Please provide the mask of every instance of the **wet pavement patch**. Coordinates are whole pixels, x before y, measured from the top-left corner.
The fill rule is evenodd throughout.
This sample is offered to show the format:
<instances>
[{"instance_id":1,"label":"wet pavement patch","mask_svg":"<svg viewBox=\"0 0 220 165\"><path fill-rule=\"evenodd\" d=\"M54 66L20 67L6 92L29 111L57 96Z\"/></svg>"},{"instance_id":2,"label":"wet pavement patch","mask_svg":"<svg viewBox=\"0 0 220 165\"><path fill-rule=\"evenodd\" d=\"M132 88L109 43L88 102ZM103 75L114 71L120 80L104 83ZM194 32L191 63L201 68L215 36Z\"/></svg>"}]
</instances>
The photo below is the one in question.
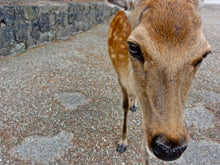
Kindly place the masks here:
<instances>
[{"instance_id":1,"label":"wet pavement patch","mask_svg":"<svg viewBox=\"0 0 220 165\"><path fill-rule=\"evenodd\" d=\"M21 144L13 148L12 153L11 151L11 156L15 157L21 160L30 161L34 161L42 163L47 163L55 161L55 159L60 158L63 152L65 152L72 144L73 134L66 131L61 131L60 133L55 136L51 137L42 137L38 136L30 137L26 138Z\"/></svg>"},{"instance_id":2,"label":"wet pavement patch","mask_svg":"<svg viewBox=\"0 0 220 165\"><path fill-rule=\"evenodd\" d=\"M196 106L198 107L188 108L185 111L186 125L189 126L193 125L198 128L201 129L206 129L210 128L215 127L215 123L213 122L215 117L215 115L211 112L204 108L204 106Z\"/></svg>"},{"instance_id":3,"label":"wet pavement patch","mask_svg":"<svg viewBox=\"0 0 220 165\"><path fill-rule=\"evenodd\" d=\"M220 94L215 93L211 91L202 91L200 94L201 99L203 103L215 103L220 102Z\"/></svg>"},{"instance_id":4,"label":"wet pavement patch","mask_svg":"<svg viewBox=\"0 0 220 165\"><path fill-rule=\"evenodd\" d=\"M80 93L76 92L77 93L68 93L67 92L63 93L55 94L55 99L67 110L73 110L77 108L79 106L87 104L90 100L91 99L89 99L84 95Z\"/></svg>"},{"instance_id":5,"label":"wet pavement patch","mask_svg":"<svg viewBox=\"0 0 220 165\"><path fill-rule=\"evenodd\" d=\"M219 160L220 150L220 144L216 142L203 140L197 141L190 140L189 143L187 150L186 150L183 155L184 160L182 159L180 160L185 162L181 162L178 164L198 164L211 165L215 165L219 164L220 158ZM199 164L198 161L198 160L200 160Z\"/></svg>"}]
</instances>

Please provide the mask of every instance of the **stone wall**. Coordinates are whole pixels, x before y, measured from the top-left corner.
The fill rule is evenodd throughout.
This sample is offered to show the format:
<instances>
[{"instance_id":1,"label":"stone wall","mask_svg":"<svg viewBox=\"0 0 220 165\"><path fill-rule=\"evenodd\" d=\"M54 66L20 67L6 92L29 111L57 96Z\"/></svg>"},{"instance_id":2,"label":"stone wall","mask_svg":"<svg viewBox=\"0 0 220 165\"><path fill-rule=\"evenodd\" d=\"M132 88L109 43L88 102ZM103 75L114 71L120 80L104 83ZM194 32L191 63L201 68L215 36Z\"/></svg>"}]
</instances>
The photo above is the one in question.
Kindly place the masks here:
<instances>
[{"instance_id":1,"label":"stone wall","mask_svg":"<svg viewBox=\"0 0 220 165\"><path fill-rule=\"evenodd\" d=\"M92 27L93 25L101 23L116 12L116 10L109 7L103 2L97 3L81 3L77 4L72 3L66 4L42 5L1 5L0 8L0 56L5 56L15 54L21 52L30 47L54 40L59 39L65 38L77 32L81 31L85 31Z\"/></svg>"}]
</instances>

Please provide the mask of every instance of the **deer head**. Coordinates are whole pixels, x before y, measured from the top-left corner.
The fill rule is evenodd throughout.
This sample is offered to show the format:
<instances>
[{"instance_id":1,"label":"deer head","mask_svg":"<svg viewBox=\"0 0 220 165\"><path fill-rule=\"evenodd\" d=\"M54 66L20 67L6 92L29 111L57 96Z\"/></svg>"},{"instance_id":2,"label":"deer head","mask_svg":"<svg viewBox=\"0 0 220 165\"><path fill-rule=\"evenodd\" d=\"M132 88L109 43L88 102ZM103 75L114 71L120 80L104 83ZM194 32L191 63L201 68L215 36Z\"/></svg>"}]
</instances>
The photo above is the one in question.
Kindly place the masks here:
<instances>
[{"instance_id":1,"label":"deer head","mask_svg":"<svg viewBox=\"0 0 220 165\"><path fill-rule=\"evenodd\" d=\"M201 21L199 15L197 14L198 4L197 0L107 0L108 3L121 9L126 12L131 31L126 38L128 43L127 52L129 52L129 70L131 83L139 102L143 115L143 122L142 126L147 148L152 153L158 158L164 160L174 160L180 157L186 148L188 139L184 123L184 104L189 90L196 73L202 61L210 51L210 47L201 29Z\"/></svg>"}]
</instances>

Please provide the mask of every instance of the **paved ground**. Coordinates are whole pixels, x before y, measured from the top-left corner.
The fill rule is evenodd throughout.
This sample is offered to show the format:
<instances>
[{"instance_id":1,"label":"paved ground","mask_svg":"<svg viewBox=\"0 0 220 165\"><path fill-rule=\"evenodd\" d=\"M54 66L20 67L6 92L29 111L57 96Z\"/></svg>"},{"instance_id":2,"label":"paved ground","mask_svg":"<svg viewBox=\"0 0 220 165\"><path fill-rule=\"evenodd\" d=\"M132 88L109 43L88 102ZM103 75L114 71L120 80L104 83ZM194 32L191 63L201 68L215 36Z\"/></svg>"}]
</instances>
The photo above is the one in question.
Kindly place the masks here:
<instances>
[{"instance_id":1,"label":"paved ground","mask_svg":"<svg viewBox=\"0 0 220 165\"><path fill-rule=\"evenodd\" d=\"M140 127L141 119L141 111L129 115L129 146L126 152L122 154L118 154L115 150L116 143L120 135L122 122L121 95L116 76L108 57L106 45L106 40L109 23L105 23L97 26L87 32L76 35L65 41L60 41L34 48L22 54L12 57L1 59L0 64L0 109L1 113L0 118L0 164L63 164L110 164L126 164L131 165L140 163L141 131ZM202 9L201 13L203 17L203 28L208 40L212 46L213 54L209 55L202 65L197 75L190 92L186 105L186 123L190 138L190 143L188 149L180 160L169 164L191 165L215 165L220 164L220 64L220 6L211 7L210 6ZM151 164L168 164L153 159L151 159Z\"/></svg>"}]
</instances>

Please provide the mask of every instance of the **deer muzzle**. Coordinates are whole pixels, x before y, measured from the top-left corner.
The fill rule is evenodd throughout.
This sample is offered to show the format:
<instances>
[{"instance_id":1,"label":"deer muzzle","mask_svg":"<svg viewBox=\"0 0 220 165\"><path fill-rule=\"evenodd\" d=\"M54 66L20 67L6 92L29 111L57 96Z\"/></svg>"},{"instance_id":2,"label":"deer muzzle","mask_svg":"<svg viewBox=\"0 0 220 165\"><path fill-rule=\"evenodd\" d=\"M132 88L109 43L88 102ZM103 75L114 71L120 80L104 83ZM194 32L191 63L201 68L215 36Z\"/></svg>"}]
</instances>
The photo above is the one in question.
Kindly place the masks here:
<instances>
[{"instance_id":1,"label":"deer muzzle","mask_svg":"<svg viewBox=\"0 0 220 165\"><path fill-rule=\"evenodd\" d=\"M187 148L187 144L186 139L185 139L178 141L166 140L166 136L165 138L164 135L158 135L154 137L153 138L151 143L152 151L156 157L162 160L167 161L172 161L178 159L186 149Z\"/></svg>"}]
</instances>

